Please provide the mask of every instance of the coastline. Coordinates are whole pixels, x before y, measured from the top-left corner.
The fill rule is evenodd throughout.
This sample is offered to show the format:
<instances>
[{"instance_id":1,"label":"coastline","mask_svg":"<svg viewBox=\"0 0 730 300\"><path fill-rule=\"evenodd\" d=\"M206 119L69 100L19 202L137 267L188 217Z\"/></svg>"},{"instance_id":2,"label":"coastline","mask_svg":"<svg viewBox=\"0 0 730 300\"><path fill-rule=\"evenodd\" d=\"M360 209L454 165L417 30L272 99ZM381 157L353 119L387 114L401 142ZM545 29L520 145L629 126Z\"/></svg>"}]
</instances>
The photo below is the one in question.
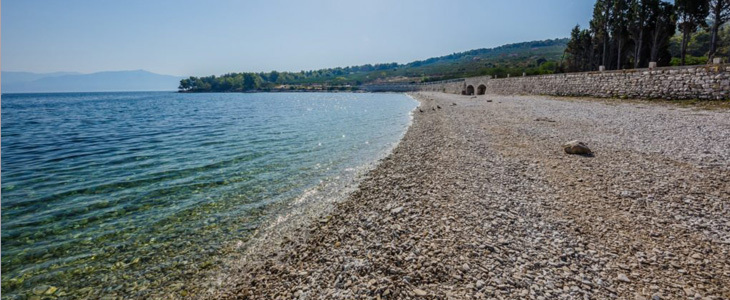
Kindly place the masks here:
<instances>
[{"instance_id":1,"label":"coastline","mask_svg":"<svg viewBox=\"0 0 730 300\"><path fill-rule=\"evenodd\" d=\"M549 298L562 297L633 298L730 297L730 223L728 209L730 169L728 165L730 136L721 134L730 128L729 111L696 111L665 104L631 103L609 105L604 102L529 96L495 96L469 97L436 93L415 93L421 103L409 129L394 150L363 178L356 190L321 216L293 230L279 240L262 239L268 248L234 264L226 275L218 278L205 296L223 298L409 298L414 297L463 298ZM596 152L595 158L563 154L561 144L572 139L582 139Z\"/></svg>"},{"instance_id":2,"label":"coastline","mask_svg":"<svg viewBox=\"0 0 730 300\"><path fill-rule=\"evenodd\" d=\"M195 296L208 279L216 275L231 253L246 248L235 245L248 243L251 234L273 214L293 212L296 216L287 216L276 227L292 226L310 211L326 211L310 204L335 200L356 186L355 178L396 145L412 121L412 112L419 102L401 95L360 94L220 95L215 97L149 93L129 94L105 93L97 95L58 95L61 101L51 96L17 96L7 101L16 120L47 120L26 128L9 120L8 154L17 160L9 160L3 193L7 192L2 217L13 221L3 223L3 264L3 294L10 298L34 298L41 295L63 298L174 298ZM108 144L104 132L127 125L125 117L116 118L120 107L136 106L140 111L128 110L138 121L138 130L127 130L114 137L119 143ZM93 122L75 122L59 129L48 115L62 108L65 114L53 117L74 116L110 120L103 126ZM35 156L25 154L23 150L60 136L70 137L66 147L57 151L34 151ZM154 107L172 107L189 113L172 115L164 110L144 109L140 102L154 103ZM150 131L150 124L161 118L173 125ZM45 178L34 185L14 178L29 178L26 174ZM48 110L26 109L47 102ZM88 167L68 169L69 162ZM139 151L130 151L141 144L149 145ZM85 133L86 139L73 139L78 133ZM54 181L47 174L64 174ZM25 166L31 156L37 163ZM105 100L111 105L96 105ZM67 105L78 100L81 105ZM52 232L45 224L53 224ZM73 151L81 155L67 155Z\"/></svg>"},{"instance_id":3,"label":"coastline","mask_svg":"<svg viewBox=\"0 0 730 300\"><path fill-rule=\"evenodd\" d=\"M295 199L272 210L269 215L253 233L247 239L231 245L224 252L229 256L225 258L224 267L211 270L205 276L194 279L203 281L189 283L183 297L194 297L199 299L220 298L220 291L237 280L234 275L251 265L262 261L274 253L281 251L281 246L295 240L300 242L306 240L311 232L307 230L301 230L313 224L318 224L331 217L330 213L335 209L337 204L348 199L352 193L358 190L360 183L366 178L368 173L377 168L383 160L387 159L397 147L404 136L412 125L414 120L414 115L420 106L415 106L413 110L409 111L409 121L404 130L394 143L388 145L384 151L374 160L350 169L343 170L340 174L304 191ZM407 97L420 104L419 100L409 95L404 95ZM176 294L167 294L168 297L177 298Z\"/></svg>"}]
</instances>

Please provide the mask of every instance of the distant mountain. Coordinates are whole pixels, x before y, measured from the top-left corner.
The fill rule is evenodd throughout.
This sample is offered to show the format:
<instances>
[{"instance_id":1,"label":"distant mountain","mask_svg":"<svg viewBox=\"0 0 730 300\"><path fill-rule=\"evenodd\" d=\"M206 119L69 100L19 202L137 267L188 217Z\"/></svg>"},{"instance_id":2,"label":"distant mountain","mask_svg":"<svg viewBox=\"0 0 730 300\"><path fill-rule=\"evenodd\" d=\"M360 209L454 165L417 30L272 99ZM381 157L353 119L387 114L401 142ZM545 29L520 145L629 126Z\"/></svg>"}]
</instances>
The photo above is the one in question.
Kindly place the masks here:
<instances>
[{"instance_id":1,"label":"distant mountain","mask_svg":"<svg viewBox=\"0 0 730 300\"><path fill-rule=\"evenodd\" d=\"M3 71L1 75L2 75L2 84L15 84L24 82L28 82L36 80L47 77L52 77L68 75L79 75L82 73L74 72L66 72L44 73L18 72Z\"/></svg>"},{"instance_id":2,"label":"distant mountain","mask_svg":"<svg viewBox=\"0 0 730 300\"><path fill-rule=\"evenodd\" d=\"M114 71L86 74L63 72L42 74L25 72L2 72L2 84L1 88L3 93L46 92L91 92L114 91L175 91L182 77L157 74L142 70L132 71Z\"/></svg>"}]
</instances>

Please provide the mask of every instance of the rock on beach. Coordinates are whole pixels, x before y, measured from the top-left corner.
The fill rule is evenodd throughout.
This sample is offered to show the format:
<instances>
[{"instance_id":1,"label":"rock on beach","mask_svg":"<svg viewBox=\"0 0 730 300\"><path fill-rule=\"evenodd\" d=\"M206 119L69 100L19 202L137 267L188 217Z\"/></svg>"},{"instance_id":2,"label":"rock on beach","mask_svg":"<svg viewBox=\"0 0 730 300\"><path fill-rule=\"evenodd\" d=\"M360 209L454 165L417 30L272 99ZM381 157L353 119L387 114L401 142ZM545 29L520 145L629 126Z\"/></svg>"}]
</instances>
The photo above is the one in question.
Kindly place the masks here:
<instances>
[{"instance_id":1,"label":"rock on beach","mask_svg":"<svg viewBox=\"0 0 730 300\"><path fill-rule=\"evenodd\" d=\"M566 143L562 146L565 152L569 154L589 155L593 153L592 152L588 146L584 143L576 140L573 140Z\"/></svg>"}]
</instances>

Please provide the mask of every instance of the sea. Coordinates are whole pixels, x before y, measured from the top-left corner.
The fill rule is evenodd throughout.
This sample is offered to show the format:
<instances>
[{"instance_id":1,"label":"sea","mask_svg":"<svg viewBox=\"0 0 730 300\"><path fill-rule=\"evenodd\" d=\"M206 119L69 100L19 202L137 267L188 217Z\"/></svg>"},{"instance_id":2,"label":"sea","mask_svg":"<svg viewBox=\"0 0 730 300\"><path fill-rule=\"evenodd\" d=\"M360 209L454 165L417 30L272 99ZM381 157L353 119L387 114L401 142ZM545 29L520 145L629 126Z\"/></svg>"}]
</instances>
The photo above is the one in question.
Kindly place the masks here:
<instances>
[{"instance_id":1,"label":"sea","mask_svg":"<svg viewBox=\"0 0 730 300\"><path fill-rule=\"evenodd\" d=\"M332 197L344 197L341 191L388 154L403 136L409 125L417 102L405 94L343 93L219 93L197 94L165 92L2 94L1 172L2 176L2 299L51 296L64 298L145 297L165 288L176 287L174 292L184 296L186 287L196 276L221 267L231 246L248 240L254 231L307 194L308 201L333 201Z\"/></svg>"}]
</instances>

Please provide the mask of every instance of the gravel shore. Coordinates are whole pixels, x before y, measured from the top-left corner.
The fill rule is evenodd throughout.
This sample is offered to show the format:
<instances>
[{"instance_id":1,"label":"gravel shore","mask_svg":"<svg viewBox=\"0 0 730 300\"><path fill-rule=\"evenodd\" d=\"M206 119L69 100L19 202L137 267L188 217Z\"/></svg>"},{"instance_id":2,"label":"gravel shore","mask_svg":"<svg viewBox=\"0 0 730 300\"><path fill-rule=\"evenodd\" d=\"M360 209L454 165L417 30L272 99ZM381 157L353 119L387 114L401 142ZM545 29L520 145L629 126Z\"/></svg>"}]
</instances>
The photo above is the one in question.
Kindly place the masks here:
<instances>
[{"instance_id":1,"label":"gravel shore","mask_svg":"<svg viewBox=\"0 0 730 300\"><path fill-rule=\"evenodd\" d=\"M414 93L420 104L411 127L393 153L367 174L356 191L320 219L293 231L270 248L234 267L226 280L222 280L216 297L250 299L406 299L410 298L473 299L730 299L730 111L706 111L665 104L532 96L462 96L438 93ZM571 140L580 140L593 150L594 156L567 155L560 146Z\"/></svg>"}]
</instances>

